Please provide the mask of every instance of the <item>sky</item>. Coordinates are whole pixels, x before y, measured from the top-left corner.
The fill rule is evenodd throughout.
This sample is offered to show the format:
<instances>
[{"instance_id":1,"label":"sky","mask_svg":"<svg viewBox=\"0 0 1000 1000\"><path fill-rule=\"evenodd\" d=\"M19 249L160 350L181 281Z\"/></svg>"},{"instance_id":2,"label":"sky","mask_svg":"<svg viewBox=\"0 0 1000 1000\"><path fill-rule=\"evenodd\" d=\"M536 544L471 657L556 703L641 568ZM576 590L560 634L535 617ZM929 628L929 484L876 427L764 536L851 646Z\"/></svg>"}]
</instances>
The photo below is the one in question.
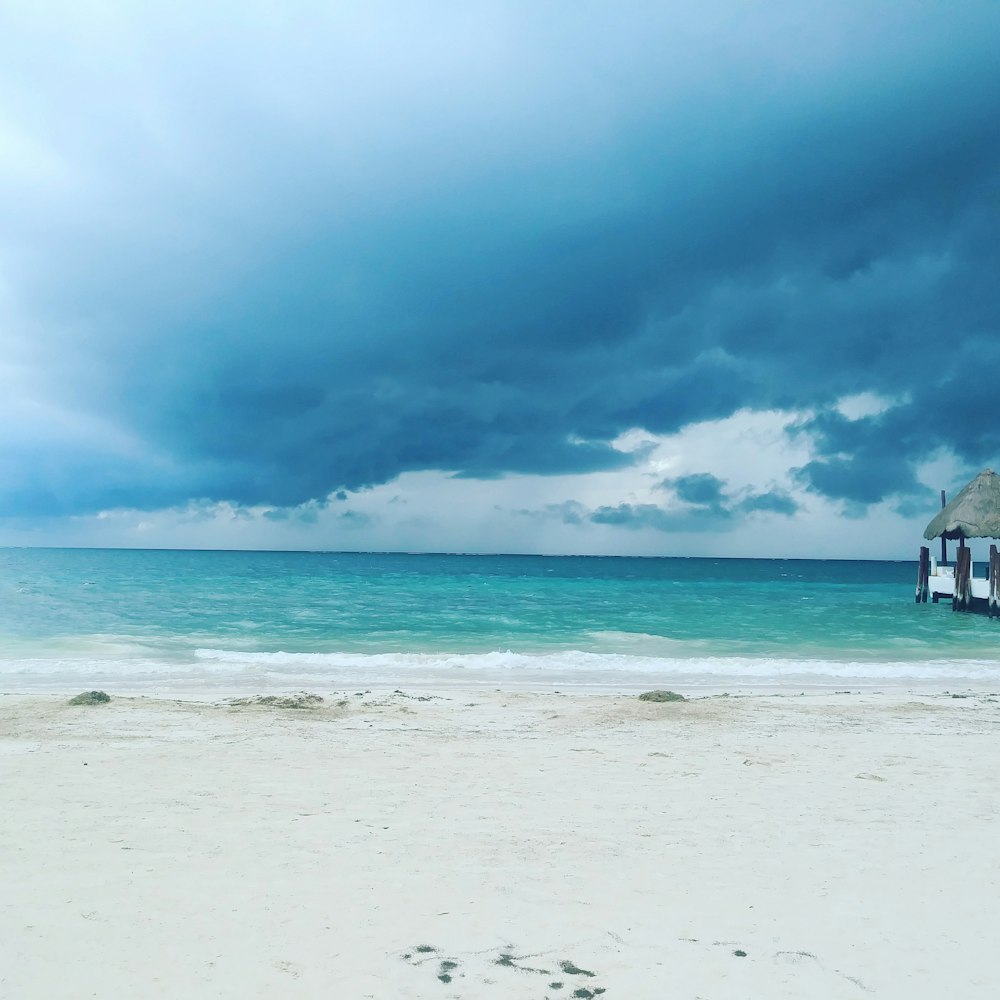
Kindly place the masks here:
<instances>
[{"instance_id":1,"label":"sky","mask_svg":"<svg viewBox=\"0 0 1000 1000\"><path fill-rule=\"evenodd\" d=\"M467 2L43 2L0 6L0 544L231 548L913 558L940 496L1000 460L1000 5L993 0L774 0Z\"/></svg>"}]
</instances>

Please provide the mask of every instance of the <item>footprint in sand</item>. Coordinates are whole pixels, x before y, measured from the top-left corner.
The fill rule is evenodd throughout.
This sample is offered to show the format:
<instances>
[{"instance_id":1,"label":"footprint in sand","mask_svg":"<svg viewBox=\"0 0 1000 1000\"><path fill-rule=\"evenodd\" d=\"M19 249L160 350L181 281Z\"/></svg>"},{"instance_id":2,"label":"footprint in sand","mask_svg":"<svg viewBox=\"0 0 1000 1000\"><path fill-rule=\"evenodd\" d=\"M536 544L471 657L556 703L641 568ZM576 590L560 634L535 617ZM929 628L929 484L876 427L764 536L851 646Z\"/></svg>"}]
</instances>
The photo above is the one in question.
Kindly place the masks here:
<instances>
[{"instance_id":1,"label":"footprint in sand","mask_svg":"<svg viewBox=\"0 0 1000 1000\"><path fill-rule=\"evenodd\" d=\"M300 969L293 963L289 961L280 961L275 963L275 968L287 974L296 979L300 977L301 973Z\"/></svg>"},{"instance_id":2,"label":"footprint in sand","mask_svg":"<svg viewBox=\"0 0 1000 1000\"><path fill-rule=\"evenodd\" d=\"M474 975L483 985L497 988L498 993L506 990L509 980L503 973L495 974L500 969L519 976L539 976L548 980L538 1000L557 997L571 997L575 1000L595 1000L606 992L606 987L591 982L598 974L580 966L567 958L553 963L535 961L543 956L539 953L517 955L513 947L509 947L490 957L482 953L473 954L460 959L453 956L445 957L445 953L435 945L421 944L402 954L401 959L416 968L426 966L442 984L450 984L456 979Z\"/></svg>"}]
</instances>

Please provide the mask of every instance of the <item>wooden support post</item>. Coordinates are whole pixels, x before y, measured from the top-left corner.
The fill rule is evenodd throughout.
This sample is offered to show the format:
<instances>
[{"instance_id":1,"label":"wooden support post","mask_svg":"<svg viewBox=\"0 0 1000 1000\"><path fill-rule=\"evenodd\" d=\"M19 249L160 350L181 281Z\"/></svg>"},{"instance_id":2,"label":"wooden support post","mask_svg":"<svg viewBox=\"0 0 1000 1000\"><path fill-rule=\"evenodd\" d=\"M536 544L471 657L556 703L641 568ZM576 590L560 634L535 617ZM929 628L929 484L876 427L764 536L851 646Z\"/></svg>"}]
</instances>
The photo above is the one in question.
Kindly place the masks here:
<instances>
[{"instance_id":1,"label":"wooden support post","mask_svg":"<svg viewBox=\"0 0 1000 1000\"><path fill-rule=\"evenodd\" d=\"M929 568L930 560L928 547L922 546L919 553L918 572L915 599L916 603L927 603L929 584Z\"/></svg>"},{"instance_id":2,"label":"wooden support post","mask_svg":"<svg viewBox=\"0 0 1000 1000\"><path fill-rule=\"evenodd\" d=\"M963 587L960 602L960 606L962 610L968 610L971 605L971 549L967 546L965 537L960 535L959 542L959 548L963 562Z\"/></svg>"},{"instance_id":3,"label":"wooden support post","mask_svg":"<svg viewBox=\"0 0 1000 1000\"><path fill-rule=\"evenodd\" d=\"M971 550L962 544L956 554L954 595L953 602L953 610L968 610L971 606Z\"/></svg>"},{"instance_id":4,"label":"wooden support post","mask_svg":"<svg viewBox=\"0 0 1000 1000\"><path fill-rule=\"evenodd\" d=\"M941 534L941 565L947 565L947 548L945 535ZM940 490L940 495L942 510L946 505L946 494L945 490Z\"/></svg>"},{"instance_id":5,"label":"wooden support post","mask_svg":"<svg viewBox=\"0 0 1000 1000\"><path fill-rule=\"evenodd\" d=\"M992 618L1000 614L1000 554L995 544L991 544L989 552L989 577L988 600L988 616Z\"/></svg>"}]
</instances>

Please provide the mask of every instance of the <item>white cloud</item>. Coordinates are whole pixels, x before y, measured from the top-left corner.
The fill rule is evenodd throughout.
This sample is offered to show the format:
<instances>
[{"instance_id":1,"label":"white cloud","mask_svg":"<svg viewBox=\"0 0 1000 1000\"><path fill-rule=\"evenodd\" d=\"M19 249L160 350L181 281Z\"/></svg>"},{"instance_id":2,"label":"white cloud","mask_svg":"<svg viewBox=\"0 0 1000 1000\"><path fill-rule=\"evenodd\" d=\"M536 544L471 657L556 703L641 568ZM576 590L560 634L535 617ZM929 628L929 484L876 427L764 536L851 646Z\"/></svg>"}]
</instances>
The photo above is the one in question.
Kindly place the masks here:
<instances>
[{"instance_id":1,"label":"white cloud","mask_svg":"<svg viewBox=\"0 0 1000 1000\"><path fill-rule=\"evenodd\" d=\"M883 396L872 392L862 392L843 397L836 402L835 407L846 419L854 421L865 417L876 416L899 404L906 400Z\"/></svg>"}]
</instances>

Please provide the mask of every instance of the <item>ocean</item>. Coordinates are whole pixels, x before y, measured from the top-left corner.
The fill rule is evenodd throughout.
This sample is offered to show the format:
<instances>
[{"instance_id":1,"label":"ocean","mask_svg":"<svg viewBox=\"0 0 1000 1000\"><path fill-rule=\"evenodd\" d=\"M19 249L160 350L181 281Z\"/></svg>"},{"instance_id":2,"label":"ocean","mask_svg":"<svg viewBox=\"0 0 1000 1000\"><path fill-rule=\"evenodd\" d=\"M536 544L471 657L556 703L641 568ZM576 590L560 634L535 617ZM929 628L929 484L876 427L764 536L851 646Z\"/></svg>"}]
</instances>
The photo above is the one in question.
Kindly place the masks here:
<instances>
[{"instance_id":1,"label":"ocean","mask_svg":"<svg viewBox=\"0 0 1000 1000\"><path fill-rule=\"evenodd\" d=\"M914 604L915 562L416 554L52 549L0 549L0 691L67 690L96 687L126 691L257 689L342 689L367 684L426 683L576 685L601 688L667 687L718 690L769 686L926 684L959 687L964 683L1000 684L1000 622L951 611L949 604Z\"/></svg>"}]
</instances>

